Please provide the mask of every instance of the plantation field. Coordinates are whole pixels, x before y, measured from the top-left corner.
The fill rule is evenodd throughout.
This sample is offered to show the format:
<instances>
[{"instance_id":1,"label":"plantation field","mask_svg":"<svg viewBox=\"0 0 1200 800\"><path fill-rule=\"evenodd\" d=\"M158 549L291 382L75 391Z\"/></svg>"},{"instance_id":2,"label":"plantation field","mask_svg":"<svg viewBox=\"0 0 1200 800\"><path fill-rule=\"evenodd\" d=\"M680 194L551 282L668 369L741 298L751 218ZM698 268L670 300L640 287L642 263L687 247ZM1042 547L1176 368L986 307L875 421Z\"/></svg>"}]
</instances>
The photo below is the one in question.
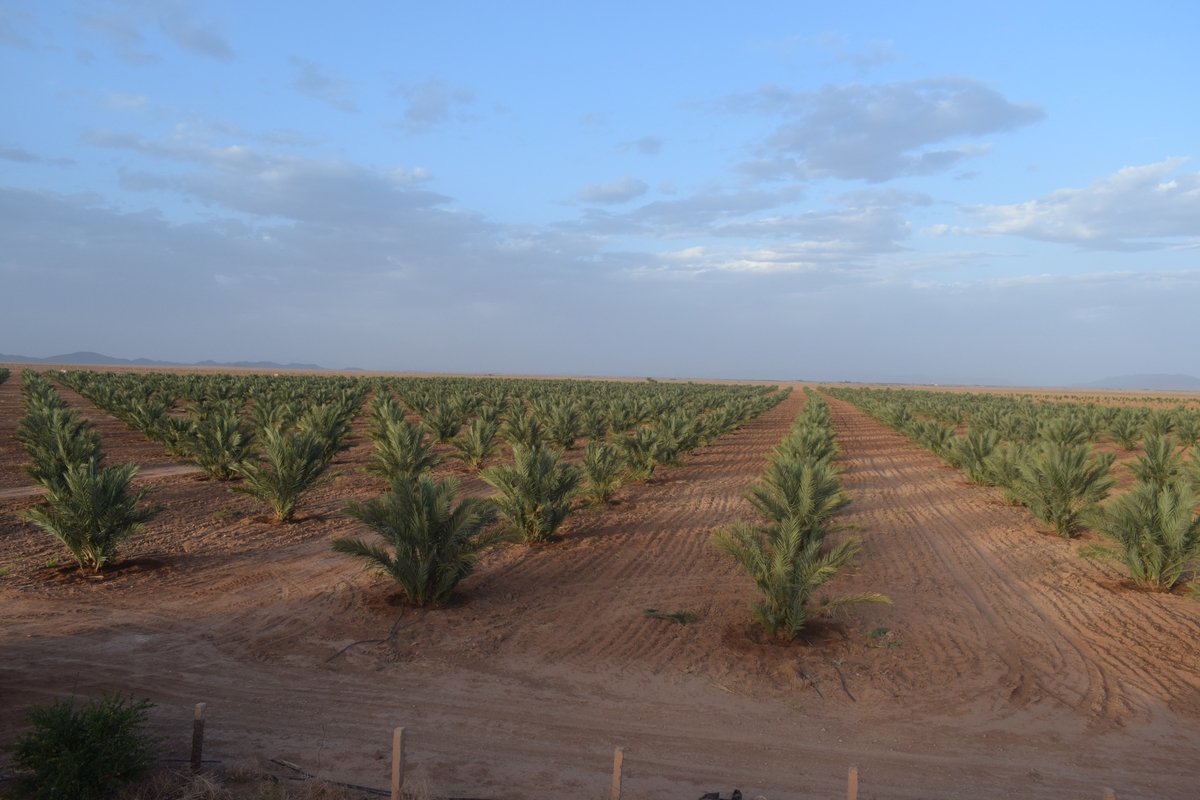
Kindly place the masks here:
<instances>
[{"instance_id":1,"label":"plantation field","mask_svg":"<svg viewBox=\"0 0 1200 800\"><path fill-rule=\"evenodd\" d=\"M651 478L619 487L608 507L579 510L546 545L507 544L485 555L452 604L427 610L401 605L394 585L329 549L334 537L363 534L363 526L341 513L347 499L368 500L384 483L361 469L373 461L364 413L332 463L340 477L303 497L292 524L274 524L263 505L178 463L165 449L60 384L61 398L96 423L110 462L136 461L163 512L129 543L103 580L82 575L60 545L15 514L39 499L13 438L21 415L20 380L15 372L0 388L0 739L14 740L28 708L53 697L123 688L158 703L150 719L175 757L186 757L192 704L208 702L207 757L231 763L252 757L287 760L333 780L386 788L391 729L407 727L411 775L442 795L488 798L607 797L613 746L625 748L625 797L693 797L717 789L776 799L841 796L849 764L859 768L862 798L1098 798L1107 785L1121 798L1195 797L1200 771L1200 604L1181 593L1137 591L1119 566L1078 555L1096 534L1059 539L994 487L968 484L964 474L843 400L828 397L850 503L836 521L862 540L862 553L827 587L833 596L880 591L893 604L856 606L811 623L794 642L769 641L750 618L751 582L710 540L713 529L753 515L745 493L806 403L802 390ZM447 459L433 473L456 476L470 496L493 490L462 463ZM698 621L685 626L644 613L694 611ZM1127 463L1138 454L1103 441L1096 447ZM1132 482L1118 464L1118 494Z\"/></svg>"}]
</instances>

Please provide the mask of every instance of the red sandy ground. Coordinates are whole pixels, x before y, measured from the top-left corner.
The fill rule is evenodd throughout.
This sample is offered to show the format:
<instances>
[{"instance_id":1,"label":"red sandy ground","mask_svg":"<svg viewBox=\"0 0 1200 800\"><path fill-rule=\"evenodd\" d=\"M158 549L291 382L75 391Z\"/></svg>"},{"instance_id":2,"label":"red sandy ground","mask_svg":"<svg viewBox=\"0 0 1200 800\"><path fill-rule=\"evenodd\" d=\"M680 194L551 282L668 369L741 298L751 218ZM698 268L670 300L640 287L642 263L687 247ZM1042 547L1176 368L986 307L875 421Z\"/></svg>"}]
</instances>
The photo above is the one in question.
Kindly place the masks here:
<instances>
[{"instance_id":1,"label":"red sandy ground","mask_svg":"<svg viewBox=\"0 0 1200 800\"><path fill-rule=\"evenodd\" d=\"M152 499L168 508L126 552L126 566L101 581L80 578L66 565L44 567L61 549L14 514L32 500L12 493L27 485L11 435L19 413L17 376L0 387L0 569L0 741L17 736L28 708L56 696L123 689L158 702L152 721L174 756L186 756L192 703L208 702L208 757L230 762L252 756L285 759L329 779L386 787L391 728L408 728L411 775L440 794L498 798L606 797L613 746L625 747L625 797L684 798L717 789L778 798L832 797L844 792L847 765L858 765L863 798L1095 798L1110 785L1120 798L1196 797L1200 732L1200 604L1180 596L1131 591L1118 570L1075 556L1078 545L1046 535L1026 514L843 402L831 401L852 503L843 521L862 528L863 555L829 587L831 595L880 590L895 604L863 607L813 626L793 644L766 643L754 629L745 603L753 588L708 542L712 529L750 512L741 496L802 406L802 393L647 484L625 487L611 508L572 517L560 541L541 547L510 546L487 557L453 606L421 613L395 604L393 587L328 550L329 538L356 530L338 511L347 497L368 497L382 485L359 471L370 451L360 438L340 457L342 477L312 496L293 525L271 525L252 502L191 474L158 474ZM161 448L64 391L100 425L111 460L170 467ZM686 627L644 615L646 608L696 611L701 621ZM459 470L468 491L487 488Z\"/></svg>"}]
</instances>

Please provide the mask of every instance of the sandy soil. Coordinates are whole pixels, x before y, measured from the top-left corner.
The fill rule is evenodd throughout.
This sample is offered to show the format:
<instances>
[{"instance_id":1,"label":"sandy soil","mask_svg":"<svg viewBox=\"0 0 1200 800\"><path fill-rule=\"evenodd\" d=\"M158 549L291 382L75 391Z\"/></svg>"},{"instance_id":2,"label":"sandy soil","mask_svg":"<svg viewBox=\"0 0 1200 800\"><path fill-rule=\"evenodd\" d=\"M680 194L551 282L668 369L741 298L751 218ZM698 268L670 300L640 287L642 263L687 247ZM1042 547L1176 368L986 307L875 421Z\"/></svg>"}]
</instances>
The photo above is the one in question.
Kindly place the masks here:
<instances>
[{"instance_id":1,"label":"sandy soil","mask_svg":"<svg viewBox=\"0 0 1200 800\"><path fill-rule=\"evenodd\" d=\"M1118 572L1073 555L1077 544L1044 535L1027 515L845 403L831 401L842 445L846 484L855 499L844 521L863 530L864 556L829 587L832 595L871 590L890 595L895 605L862 608L815 626L790 646L764 642L749 621L749 585L708 543L711 529L749 512L741 495L803 404L799 391L784 404L648 484L624 488L611 508L574 517L560 541L540 548L512 546L487 558L451 607L421 613L395 605L392 588L328 550L328 539L354 529L337 511L345 497L365 497L380 487L355 469L369 457L360 439L341 456L343 477L313 497L296 525L270 526L251 502L190 474L155 478L155 501L169 508L130 551L131 566L100 582L78 578L69 568L42 566L58 550L13 515L29 498L0 499L0 620L0 741L13 738L29 705L71 692L130 689L159 703L153 719L174 755L185 755L192 703L209 702L209 757L229 761L255 756L288 760L328 778L385 787L391 728L407 726L413 774L442 794L496 798L605 797L613 746L624 746L627 797L687 797L718 789L777 798L830 797L843 791L847 765L861 769L861 798L1096 797L1109 785L1122 797L1194 797L1200 739L1200 604L1182 597L1129 591ZM118 423L104 435L116 461L148 444ZM11 428L17 388L14 379L0 388L0 438ZM701 621L686 627L644 615L644 608L696 611ZM5 470L1 490L24 485L23 476ZM12 440L0 440L4 468L12 459Z\"/></svg>"}]
</instances>

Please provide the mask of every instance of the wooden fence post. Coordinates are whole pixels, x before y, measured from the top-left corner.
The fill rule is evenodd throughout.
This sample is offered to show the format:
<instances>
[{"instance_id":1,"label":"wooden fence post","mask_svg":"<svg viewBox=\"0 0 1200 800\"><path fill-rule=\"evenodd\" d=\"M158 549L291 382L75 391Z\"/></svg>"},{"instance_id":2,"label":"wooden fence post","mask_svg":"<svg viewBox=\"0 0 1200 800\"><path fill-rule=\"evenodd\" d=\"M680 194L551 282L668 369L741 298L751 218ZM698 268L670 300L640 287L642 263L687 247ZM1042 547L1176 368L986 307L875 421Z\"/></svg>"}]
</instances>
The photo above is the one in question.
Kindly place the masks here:
<instances>
[{"instance_id":1,"label":"wooden fence post","mask_svg":"<svg viewBox=\"0 0 1200 800\"><path fill-rule=\"evenodd\" d=\"M620 800L621 796L622 784L623 748L616 747L614 753L613 775L612 782L612 800Z\"/></svg>"},{"instance_id":2,"label":"wooden fence post","mask_svg":"<svg viewBox=\"0 0 1200 800\"><path fill-rule=\"evenodd\" d=\"M857 800L858 788L858 771L856 766L850 766L848 773L847 800Z\"/></svg>"},{"instance_id":3,"label":"wooden fence post","mask_svg":"<svg viewBox=\"0 0 1200 800\"><path fill-rule=\"evenodd\" d=\"M404 778L405 740L405 729L401 727L396 727L393 733L392 772L391 789L391 800L401 800L401 795Z\"/></svg>"},{"instance_id":4,"label":"wooden fence post","mask_svg":"<svg viewBox=\"0 0 1200 800\"><path fill-rule=\"evenodd\" d=\"M192 772L200 771L202 764L203 739L205 722L204 715L206 704L202 702L195 705L194 713L190 767Z\"/></svg>"}]
</instances>

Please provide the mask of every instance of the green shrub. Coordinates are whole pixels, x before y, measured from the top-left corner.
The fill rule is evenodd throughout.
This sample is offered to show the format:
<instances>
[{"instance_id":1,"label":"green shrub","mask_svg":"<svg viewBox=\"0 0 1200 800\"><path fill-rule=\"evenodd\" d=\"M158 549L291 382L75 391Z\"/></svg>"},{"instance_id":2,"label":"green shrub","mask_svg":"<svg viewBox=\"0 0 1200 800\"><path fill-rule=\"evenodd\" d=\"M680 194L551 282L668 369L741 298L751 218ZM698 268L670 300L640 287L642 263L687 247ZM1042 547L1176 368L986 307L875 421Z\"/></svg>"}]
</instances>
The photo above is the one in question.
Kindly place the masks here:
<instances>
[{"instance_id":1,"label":"green shrub","mask_svg":"<svg viewBox=\"0 0 1200 800\"><path fill-rule=\"evenodd\" d=\"M355 538L337 538L331 544L335 551L358 559L399 583L408 601L418 606L448 601L461 580L472 572L481 552L506 538L502 531L485 532L497 516L493 504L481 498L467 497L454 504L461 485L452 477L438 482L423 474L413 482L401 481L388 492L365 503L350 502L346 508L346 514L366 525L381 538L390 549Z\"/></svg>"},{"instance_id":2,"label":"green shrub","mask_svg":"<svg viewBox=\"0 0 1200 800\"><path fill-rule=\"evenodd\" d=\"M118 790L128 780L144 772L154 764L157 740L144 730L149 710L155 706L147 700L134 701L117 693L105 695L101 700L89 700L76 711L74 699L56 700L49 706L34 707L27 718L34 728L7 748L12 754L13 764L19 772L21 793L39 800L90 800L107 796Z\"/></svg>"},{"instance_id":3,"label":"green shrub","mask_svg":"<svg viewBox=\"0 0 1200 800\"><path fill-rule=\"evenodd\" d=\"M145 488L130 492L129 486L138 469L136 464L100 468L94 459L85 464L70 467L63 478L62 484L51 489L47 496L48 508L34 507L20 513L21 518L38 525L65 545L81 567L97 572L113 560L120 545L143 528L144 523L160 512L158 508L136 508L149 489Z\"/></svg>"}]
</instances>

